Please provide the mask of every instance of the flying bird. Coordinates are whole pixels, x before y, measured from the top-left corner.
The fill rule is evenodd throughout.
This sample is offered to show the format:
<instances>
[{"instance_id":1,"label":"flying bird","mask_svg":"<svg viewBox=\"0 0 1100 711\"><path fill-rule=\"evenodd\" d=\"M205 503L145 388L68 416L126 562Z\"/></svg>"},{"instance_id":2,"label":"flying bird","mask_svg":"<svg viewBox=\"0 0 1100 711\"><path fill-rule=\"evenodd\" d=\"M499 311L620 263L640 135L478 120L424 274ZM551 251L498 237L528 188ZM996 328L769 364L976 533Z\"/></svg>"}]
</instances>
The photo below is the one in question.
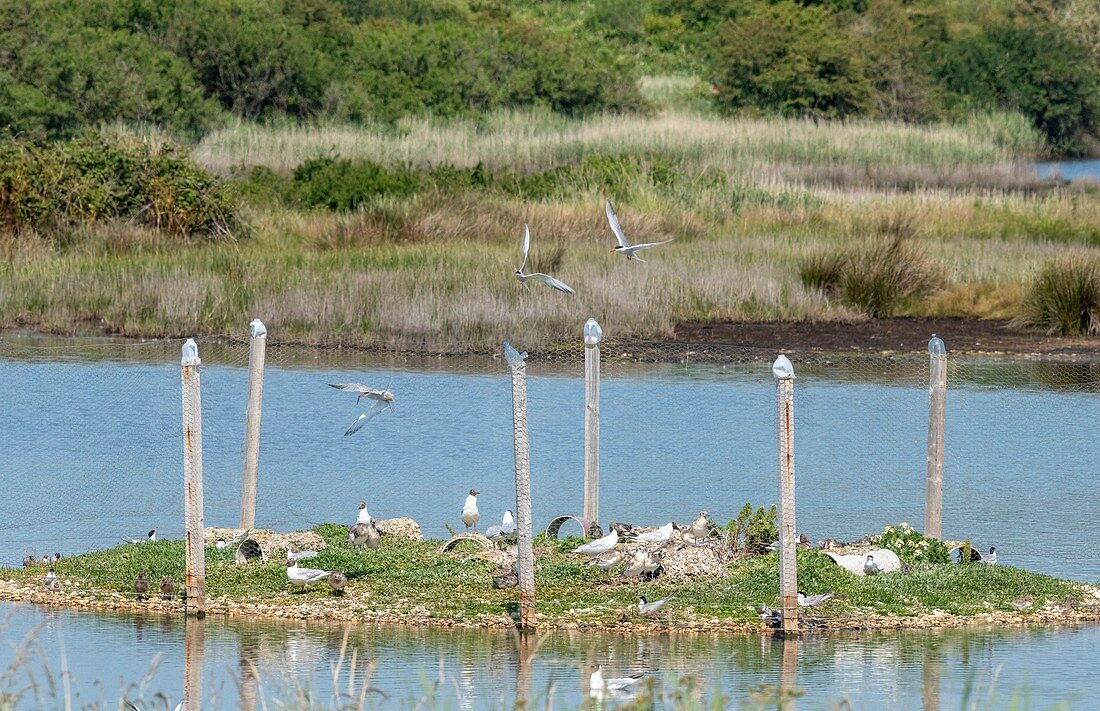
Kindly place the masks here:
<instances>
[{"instance_id":1,"label":"flying bird","mask_svg":"<svg viewBox=\"0 0 1100 711\"><path fill-rule=\"evenodd\" d=\"M330 387L343 391L354 392L358 393L357 404L365 397L373 401L366 413L361 413L345 431L344 435L349 436L359 431L373 418L384 411L395 402L394 396L390 391L377 389L358 383L349 383L333 384L329 383Z\"/></svg>"},{"instance_id":2,"label":"flying bird","mask_svg":"<svg viewBox=\"0 0 1100 711\"><path fill-rule=\"evenodd\" d=\"M833 593L829 592L821 594L811 595L806 595L801 592L797 592L797 602L800 607L810 607L819 605L834 597Z\"/></svg>"},{"instance_id":3,"label":"flying bird","mask_svg":"<svg viewBox=\"0 0 1100 711\"><path fill-rule=\"evenodd\" d=\"M572 552L585 554L591 557L595 557L614 548L620 538L618 532L613 530L611 533L599 539L586 543L575 548Z\"/></svg>"},{"instance_id":4,"label":"flying bird","mask_svg":"<svg viewBox=\"0 0 1100 711\"><path fill-rule=\"evenodd\" d=\"M637 252L643 250L652 248L673 241L671 239L666 241L633 245L629 243L624 234L620 225L619 221L610 201L608 199L605 210L609 224L618 242L618 246L608 251L626 255L628 260L633 260L641 262L646 261L637 256Z\"/></svg>"},{"instance_id":5,"label":"flying bird","mask_svg":"<svg viewBox=\"0 0 1100 711\"><path fill-rule=\"evenodd\" d=\"M477 497L480 492L475 489L471 489L465 500L461 514L461 518L467 530L472 527L476 530L476 526L480 515L477 506Z\"/></svg>"},{"instance_id":6,"label":"flying bird","mask_svg":"<svg viewBox=\"0 0 1100 711\"><path fill-rule=\"evenodd\" d=\"M662 545L668 541L672 534L675 523L671 521L656 530L633 535L633 539L639 542Z\"/></svg>"},{"instance_id":7,"label":"flying bird","mask_svg":"<svg viewBox=\"0 0 1100 711\"><path fill-rule=\"evenodd\" d=\"M649 603L644 596L638 598L637 607L640 614L647 615L655 613L661 609L676 593L670 593L669 595Z\"/></svg>"},{"instance_id":8,"label":"flying bird","mask_svg":"<svg viewBox=\"0 0 1100 711\"><path fill-rule=\"evenodd\" d=\"M565 283L549 275L542 273L533 273L527 274L523 271L528 261L528 256L530 244L530 232L528 226L525 224L523 244L523 261L519 268L515 272L516 279L523 285L525 289L530 290L528 280L535 280L540 282L553 289L569 294L575 294L575 291Z\"/></svg>"}]
</instances>

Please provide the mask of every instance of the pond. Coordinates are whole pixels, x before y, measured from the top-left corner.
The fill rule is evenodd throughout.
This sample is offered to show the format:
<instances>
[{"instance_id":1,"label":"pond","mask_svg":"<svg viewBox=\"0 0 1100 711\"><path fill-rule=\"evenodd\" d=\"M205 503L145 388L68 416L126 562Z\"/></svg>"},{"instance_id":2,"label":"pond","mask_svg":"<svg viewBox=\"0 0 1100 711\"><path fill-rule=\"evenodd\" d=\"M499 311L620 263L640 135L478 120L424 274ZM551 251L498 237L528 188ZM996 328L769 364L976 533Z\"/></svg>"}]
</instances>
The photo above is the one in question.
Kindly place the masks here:
<instances>
[{"instance_id":1,"label":"pond","mask_svg":"<svg viewBox=\"0 0 1100 711\"><path fill-rule=\"evenodd\" d=\"M1087 180L1100 181L1100 160L1096 159L1077 160L1037 163L1032 165L1041 179L1056 178L1073 181L1078 180Z\"/></svg>"}]
</instances>

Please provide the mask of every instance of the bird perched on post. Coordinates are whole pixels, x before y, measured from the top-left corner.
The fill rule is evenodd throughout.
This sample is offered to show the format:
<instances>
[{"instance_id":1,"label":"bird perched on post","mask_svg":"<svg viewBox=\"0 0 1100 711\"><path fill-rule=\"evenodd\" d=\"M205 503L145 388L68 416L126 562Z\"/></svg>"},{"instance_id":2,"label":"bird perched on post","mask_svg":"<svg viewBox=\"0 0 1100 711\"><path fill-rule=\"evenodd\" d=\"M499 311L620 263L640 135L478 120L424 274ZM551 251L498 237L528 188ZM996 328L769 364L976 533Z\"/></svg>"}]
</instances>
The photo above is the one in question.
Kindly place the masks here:
<instances>
[{"instance_id":1,"label":"bird perched on post","mask_svg":"<svg viewBox=\"0 0 1100 711\"><path fill-rule=\"evenodd\" d=\"M137 595L137 600L145 600L149 591L149 583L145 576L145 571L139 571L133 585L133 589Z\"/></svg>"},{"instance_id":2,"label":"bird perched on post","mask_svg":"<svg viewBox=\"0 0 1100 711\"><path fill-rule=\"evenodd\" d=\"M647 615L655 613L661 609L676 593L670 593L669 595L649 603L644 596L638 597L637 608L640 614Z\"/></svg>"},{"instance_id":3,"label":"bird perched on post","mask_svg":"<svg viewBox=\"0 0 1100 711\"><path fill-rule=\"evenodd\" d=\"M476 526L480 515L477 504L477 497L480 492L475 489L471 489L465 500L461 515L461 519L468 531L472 526L476 531Z\"/></svg>"},{"instance_id":4,"label":"bird perched on post","mask_svg":"<svg viewBox=\"0 0 1100 711\"><path fill-rule=\"evenodd\" d=\"M174 595L176 588L175 583L167 576L162 576L159 586L160 592L163 600L171 600Z\"/></svg>"}]
</instances>

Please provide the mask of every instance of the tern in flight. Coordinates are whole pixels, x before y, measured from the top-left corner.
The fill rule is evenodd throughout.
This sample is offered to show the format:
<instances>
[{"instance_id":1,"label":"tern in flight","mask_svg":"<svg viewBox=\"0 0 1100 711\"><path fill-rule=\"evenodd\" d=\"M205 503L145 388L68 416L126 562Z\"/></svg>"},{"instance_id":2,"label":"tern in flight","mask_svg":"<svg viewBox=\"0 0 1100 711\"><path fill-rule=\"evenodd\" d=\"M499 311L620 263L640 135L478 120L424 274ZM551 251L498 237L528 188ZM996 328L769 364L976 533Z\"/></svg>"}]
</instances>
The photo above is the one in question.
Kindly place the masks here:
<instances>
[{"instance_id":1,"label":"tern in flight","mask_svg":"<svg viewBox=\"0 0 1100 711\"><path fill-rule=\"evenodd\" d=\"M515 277L528 291L530 288L527 282L533 279L541 282L551 288L569 294L575 294L575 291L565 283L549 275L542 273L533 273L527 274L523 271L527 264L530 244L530 232L528 226L525 224L523 244L523 261L519 268L515 272Z\"/></svg>"},{"instance_id":2,"label":"tern in flight","mask_svg":"<svg viewBox=\"0 0 1100 711\"><path fill-rule=\"evenodd\" d=\"M642 262L646 261L637 256L637 252L665 244L674 240L666 240L661 242L647 243L635 245L631 245L626 238L610 201L609 199L606 204L606 213L609 224L618 242L618 246L610 251L626 255L628 260L632 260Z\"/></svg>"},{"instance_id":3,"label":"tern in flight","mask_svg":"<svg viewBox=\"0 0 1100 711\"><path fill-rule=\"evenodd\" d=\"M348 436L357 432L374 417L382 412L395 402L393 394L389 391L372 388L358 383L347 383L333 384L329 383L330 387L338 390L358 393L357 404L365 397L373 401L368 409L368 413L361 413L357 419L346 429L344 435Z\"/></svg>"}]
</instances>

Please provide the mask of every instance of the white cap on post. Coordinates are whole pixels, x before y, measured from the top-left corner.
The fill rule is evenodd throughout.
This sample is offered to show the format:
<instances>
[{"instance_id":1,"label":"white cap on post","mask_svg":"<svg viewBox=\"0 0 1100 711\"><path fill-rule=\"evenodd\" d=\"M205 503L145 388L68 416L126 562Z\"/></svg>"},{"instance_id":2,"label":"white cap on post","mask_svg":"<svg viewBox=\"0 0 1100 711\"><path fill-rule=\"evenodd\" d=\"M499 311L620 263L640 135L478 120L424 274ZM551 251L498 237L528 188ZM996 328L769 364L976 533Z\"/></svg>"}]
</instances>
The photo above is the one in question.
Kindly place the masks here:
<instances>
[{"instance_id":1,"label":"white cap on post","mask_svg":"<svg viewBox=\"0 0 1100 711\"><path fill-rule=\"evenodd\" d=\"M267 334L267 331L265 326L261 320L257 318L252 320L249 325L251 338L266 338Z\"/></svg>"},{"instance_id":2,"label":"white cap on post","mask_svg":"<svg viewBox=\"0 0 1100 711\"><path fill-rule=\"evenodd\" d=\"M795 378L792 362L784 355L779 355L773 364L772 369L773 376L778 380L783 379L791 379Z\"/></svg>"},{"instance_id":3,"label":"white cap on post","mask_svg":"<svg viewBox=\"0 0 1100 711\"><path fill-rule=\"evenodd\" d=\"M945 357L946 354L944 341L938 337L934 332L928 343L928 350L930 355L934 357Z\"/></svg>"},{"instance_id":4,"label":"white cap on post","mask_svg":"<svg viewBox=\"0 0 1100 711\"><path fill-rule=\"evenodd\" d=\"M529 354L525 351L521 353L515 350L508 341L504 341L503 345L503 349L506 359L510 366L515 366L523 362Z\"/></svg>"},{"instance_id":5,"label":"white cap on post","mask_svg":"<svg viewBox=\"0 0 1100 711\"><path fill-rule=\"evenodd\" d=\"M598 323L594 318L589 318L585 323L583 331L585 345L588 347L593 347L597 345L602 341L603 333L602 329Z\"/></svg>"},{"instance_id":6,"label":"white cap on post","mask_svg":"<svg viewBox=\"0 0 1100 711\"><path fill-rule=\"evenodd\" d=\"M193 338L188 338L182 346L182 353L181 366L196 366L202 364L198 355L197 344Z\"/></svg>"}]
</instances>

